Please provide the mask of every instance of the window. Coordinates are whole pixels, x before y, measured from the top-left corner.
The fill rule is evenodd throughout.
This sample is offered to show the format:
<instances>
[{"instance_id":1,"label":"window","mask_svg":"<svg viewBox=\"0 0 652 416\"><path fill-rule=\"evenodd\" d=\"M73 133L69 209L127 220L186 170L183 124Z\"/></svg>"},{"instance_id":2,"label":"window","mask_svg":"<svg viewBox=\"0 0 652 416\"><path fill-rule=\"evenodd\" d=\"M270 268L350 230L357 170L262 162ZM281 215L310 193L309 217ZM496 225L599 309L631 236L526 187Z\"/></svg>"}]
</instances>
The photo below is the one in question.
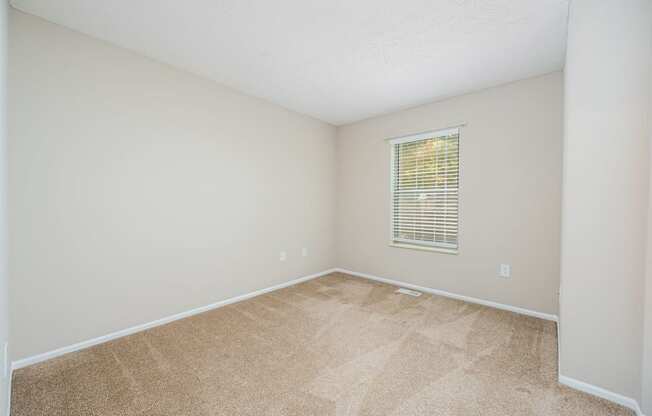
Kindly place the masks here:
<instances>
[{"instance_id":1,"label":"window","mask_svg":"<svg viewBox=\"0 0 652 416\"><path fill-rule=\"evenodd\" d=\"M392 245L418 246L456 252L458 247L459 181L459 129L455 128L391 140L392 154Z\"/></svg>"}]
</instances>

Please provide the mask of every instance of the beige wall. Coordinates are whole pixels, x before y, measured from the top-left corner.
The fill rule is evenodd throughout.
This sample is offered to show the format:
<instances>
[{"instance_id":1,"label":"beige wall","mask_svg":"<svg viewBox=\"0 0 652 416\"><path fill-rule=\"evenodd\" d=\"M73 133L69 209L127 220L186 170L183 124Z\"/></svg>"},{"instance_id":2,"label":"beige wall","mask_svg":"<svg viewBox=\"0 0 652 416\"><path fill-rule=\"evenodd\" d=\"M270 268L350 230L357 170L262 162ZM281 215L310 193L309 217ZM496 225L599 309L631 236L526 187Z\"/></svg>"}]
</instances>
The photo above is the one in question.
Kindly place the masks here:
<instances>
[{"instance_id":1,"label":"beige wall","mask_svg":"<svg viewBox=\"0 0 652 416\"><path fill-rule=\"evenodd\" d=\"M647 232L646 261L645 292L645 305L643 353L642 388L641 406L644 414L652 415L652 192L648 191ZM648 121L647 126L649 134L649 140L652 141L652 105L650 105ZM652 170L651 168L649 184L652 185ZM652 161L652 146L650 146L650 161ZM652 97L652 81L650 85L651 90L650 97ZM652 162L649 166L652 167Z\"/></svg>"},{"instance_id":2,"label":"beige wall","mask_svg":"<svg viewBox=\"0 0 652 416\"><path fill-rule=\"evenodd\" d=\"M571 3L565 79L565 118L561 289L561 374L640 401L643 333L643 308L647 212L648 208L649 156L650 77L652 69L652 3L647 0L607 0L597 3L591 0L575 0Z\"/></svg>"},{"instance_id":3,"label":"beige wall","mask_svg":"<svg viewBox=\"0 0 652 416\"><path fill-rule=\"evenodd\" d=\"M338 266L351 270L404 281L414 284L553 314L558 312L562 119L562 75L558 72L372 119L339 128L337 146L338 167L337 252ZM468 123L461 131L460 145L461 161L459 255L453 255L389 247L390 207L390 147L384 139L453 125L460 122ZM500 262L512 264L512 278L504 279L497 276Z\"/></svg>"},{"instance_id":4,"label":"beige wall","mask_svg":"<svg viewBox=\"0 0 652 416\"><path fill-rule=\"evenodd\" d=\"M15 358L22 358L334 267L333 241L335 166L335 127L236 92L36 18L12 10L10 39L9 184L12 330ZM279 251L287 250L288 261L279 262ZM309 256L301 257L301 247L309 248Z\"/></svg>"},{"instance_id":5,"label":"beige wall","mask_svg":"<svg viewBox=\"0 0 652 416\"><path fill-rule=\"evenodd\" d=\"M589 0L576 0L572 3L566 76L566 110L562 298L558 306L562 144L563 76L555 73L383 116L338 128L302 116L27 15L11 11L9 147L9 191L12 313L13 358L22 358L337 266L357 271L552 314L562 311L561 374L640 400L646 413L652 413L652 236L648 199L652 9L646 0L610 0L597 6ZM464 121L461 138L460 254L452 255L389 247L389 145L382 139L450 126ZM4 249L3 172L4 82L0 86L0 347L9 337ZM500 262L512 264L511 279L496 277ZM0 376L0 416L6 407L5 379ZM277 258L281 250L289 253L286 263ZM644 281L647 231L647 286ZM301 247L308 247L309 257L300 257ZM0 32L0 55L6 35ZM0 58L0 79L6 62Z\"/></svg>"},{"instance_id":6,"label":"beige wall","mask_svg":"<svg viewBox=\"0 0 652 416\"><path fill-rule=\"evenodd\" d=\"M6 154L6 84L7 50L7 12L8 4L3 0L0 4L0 415L6 415L9 388L8 381L8 372L4 371L4 344L9 341L9 310L7 256L6 188L6 173L7 169Z\"/></svg>"}]
</instances>

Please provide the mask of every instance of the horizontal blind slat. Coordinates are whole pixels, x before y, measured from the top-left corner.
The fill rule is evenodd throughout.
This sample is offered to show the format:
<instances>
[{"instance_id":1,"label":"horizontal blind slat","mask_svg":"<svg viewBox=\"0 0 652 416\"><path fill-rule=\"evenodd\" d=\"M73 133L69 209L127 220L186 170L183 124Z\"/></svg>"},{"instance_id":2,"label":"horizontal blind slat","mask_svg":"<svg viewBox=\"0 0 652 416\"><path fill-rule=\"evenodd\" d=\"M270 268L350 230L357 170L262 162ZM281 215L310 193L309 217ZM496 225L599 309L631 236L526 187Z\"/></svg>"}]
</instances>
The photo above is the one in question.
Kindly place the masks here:
<instances>
[{"instance_id":1,"label":"horizontal blind slat","mask_svg":"<svg viewBox=\"0 0 652 416\"><path fill-rule=\"evenodd\" d=\"M393 237L395 241L457 248L459 196L459 132L450 135L394 144L394 159L392 165L392 183Z\"/></svg>"}]
</instances>

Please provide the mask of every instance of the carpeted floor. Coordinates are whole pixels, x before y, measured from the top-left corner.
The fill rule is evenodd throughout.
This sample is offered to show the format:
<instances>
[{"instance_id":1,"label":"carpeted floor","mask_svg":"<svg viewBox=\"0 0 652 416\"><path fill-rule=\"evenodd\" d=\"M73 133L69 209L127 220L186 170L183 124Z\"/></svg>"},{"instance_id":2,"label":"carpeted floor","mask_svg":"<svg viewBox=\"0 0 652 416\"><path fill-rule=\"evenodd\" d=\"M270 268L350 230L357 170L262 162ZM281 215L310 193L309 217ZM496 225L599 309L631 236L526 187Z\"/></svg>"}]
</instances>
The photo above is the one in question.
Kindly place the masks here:
<instances>
[{"instance_id":1,"label":"carpeted floor","mask_svg":"<svg viewBox=\"0 0 652 416\"><path fill-rule=\"evenodd\" d=\"M315 415L520 415L632 415L630 411L597 398L557 385L556 329L554 323L450 299L425 294L417 298L394 293L395 287L340 274L331 275L188 318L14 372L11 416L47 416L268 415L306 416Z\"/></svg>"}]
</instances>

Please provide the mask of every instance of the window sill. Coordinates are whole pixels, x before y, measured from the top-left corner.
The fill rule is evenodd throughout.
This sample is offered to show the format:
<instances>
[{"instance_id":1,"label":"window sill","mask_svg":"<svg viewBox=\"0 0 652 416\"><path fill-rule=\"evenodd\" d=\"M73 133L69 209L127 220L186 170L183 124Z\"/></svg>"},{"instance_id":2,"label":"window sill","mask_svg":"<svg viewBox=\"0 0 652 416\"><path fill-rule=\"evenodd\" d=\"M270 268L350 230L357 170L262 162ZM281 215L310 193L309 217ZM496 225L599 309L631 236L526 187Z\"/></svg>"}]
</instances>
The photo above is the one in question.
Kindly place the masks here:
<instances>
[{"instance_id":1,"label":"window sill","mask_svg":"<svg viewBox=\"0 0 652 416\"><path fill-rule=\"evenodd\" d=\"M411 244L390 242L389 245L391 247L407 249L419 250L423 251L436 252L446 254L457 255L459 250L455 249L451 249L436 247L431 247Z\"/></svg>"}]
</instances>

